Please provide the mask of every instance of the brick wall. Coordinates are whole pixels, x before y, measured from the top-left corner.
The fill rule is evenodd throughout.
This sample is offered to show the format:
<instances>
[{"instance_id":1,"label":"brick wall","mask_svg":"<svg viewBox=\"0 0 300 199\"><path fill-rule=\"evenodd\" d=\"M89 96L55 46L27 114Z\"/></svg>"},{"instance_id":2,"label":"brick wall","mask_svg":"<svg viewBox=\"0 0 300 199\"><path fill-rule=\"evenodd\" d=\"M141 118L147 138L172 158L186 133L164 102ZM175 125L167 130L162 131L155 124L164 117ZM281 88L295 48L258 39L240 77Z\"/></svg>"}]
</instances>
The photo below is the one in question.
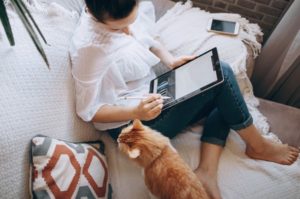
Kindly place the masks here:
<instances>
[{"instance_id":1,"label":"brick wall","mask_svg":"<svg viewBox=\"0 0 300 199\"><path fill-rule=\"evenodd\" d=\"M264 34L265 34L264 39L265 41L277 23L280 19L282 14L285 9L293 0L192 0L194 5L211 12L223 12L238 13L253 23L258 23L263 30ZM172 0L176 2L181 0Z\"/></svg>"}]
</instances>

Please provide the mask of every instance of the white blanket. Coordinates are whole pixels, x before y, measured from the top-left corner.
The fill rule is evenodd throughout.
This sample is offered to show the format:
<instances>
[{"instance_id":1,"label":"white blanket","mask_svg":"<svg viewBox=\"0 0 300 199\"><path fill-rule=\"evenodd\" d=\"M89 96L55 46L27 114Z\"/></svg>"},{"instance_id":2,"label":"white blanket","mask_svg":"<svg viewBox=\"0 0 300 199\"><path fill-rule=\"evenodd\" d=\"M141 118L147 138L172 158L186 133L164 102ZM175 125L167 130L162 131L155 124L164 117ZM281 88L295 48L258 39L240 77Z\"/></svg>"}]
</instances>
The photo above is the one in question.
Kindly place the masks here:
<instances>
[{"instance_id":1,"label":"white blanket","mask_svg":"<svg viewBox=\"0 0 300 199\"><path fill-rule=\"evenodd\" d=\"M160 39L169 50L175 54L197 54L213 47L217 46L220 55L220 59L229 63L232 67L237 79L247 105L253 117L255 126L259 129L262 134L275 141L279 141L277 137L269 131L269 126L265 117L261 114L257 108L259 104L258 100L254 96L252 90L252 86L246 74L246 59L248 55L245 44L249 45L253 51L253 55L257 57L261 47L254 36L262 34L259 27L255 24L251 24L245 19L235 14L211 14L196 8L192 8L192 4L189 1L183 5L179 2L171 9L157 22L156 27L160 35ZM256 199L260 198L269 199L300 199L300 160L290 166L285 166L270 162L255 160L251 159L245 155L245 144L237 134L231 129L226 146L221 156L218 174L219 188L224 199ZM109 159L111 177L114 193L114 198L131 199L150 198L150 194L144 184L140 169L125 157L119 153L116 144L112 141L108 135L104 134L102 137L106 144L106 148ZM192 169L196 168L199 162L200 137L202 130L202 125L196 124L193 126L189 127L171 141L185 161L190 165ZM241 31L238 37L225 36L206 32L207 19L213 16L236 20L241 24Z\"/></svg>"}]
</instances>

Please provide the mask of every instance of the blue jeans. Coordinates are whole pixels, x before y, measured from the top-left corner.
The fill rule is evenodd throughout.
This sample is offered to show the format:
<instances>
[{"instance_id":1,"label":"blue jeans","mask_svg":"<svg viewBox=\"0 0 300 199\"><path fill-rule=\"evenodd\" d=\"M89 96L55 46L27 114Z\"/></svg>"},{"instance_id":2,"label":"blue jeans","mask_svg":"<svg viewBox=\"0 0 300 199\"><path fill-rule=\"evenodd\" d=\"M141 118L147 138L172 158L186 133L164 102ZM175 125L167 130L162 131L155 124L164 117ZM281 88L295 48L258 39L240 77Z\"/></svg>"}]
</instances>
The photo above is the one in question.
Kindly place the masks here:
<instances>
[{"instance_id":1,"label":"blue jeans","mask_svg":"<svg viewBox=\"0 0 300 199\"><path fill-rule=\"evenodd\" d=\"M248 110L242 95L231 67L226 62L221 62L221 66L224 74L224 82L217 86L175 106L162 112L158 117L150 121L145 121L142 123L160 132L166 136L172 138L184 129L184 128L206 116L203 133L200 141L223 146L225 146L226 140L228 136L230 128L236 131L248 127L254 122ZM112 137L116 139L123 127L119 127L119 128L108 130Z\"/></svg>"}]
</instances>

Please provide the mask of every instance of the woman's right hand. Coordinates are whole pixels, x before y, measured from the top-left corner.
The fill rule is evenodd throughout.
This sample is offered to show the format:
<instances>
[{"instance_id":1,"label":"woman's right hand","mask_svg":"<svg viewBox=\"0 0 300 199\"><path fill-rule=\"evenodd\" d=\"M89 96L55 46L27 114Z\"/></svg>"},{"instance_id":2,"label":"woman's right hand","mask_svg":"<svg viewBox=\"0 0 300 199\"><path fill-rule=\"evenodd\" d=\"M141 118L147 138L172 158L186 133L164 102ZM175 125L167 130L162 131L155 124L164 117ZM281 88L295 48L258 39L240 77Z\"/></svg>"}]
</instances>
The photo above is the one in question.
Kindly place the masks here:
<instances>
[{"instance_id":1,"label":"woman's right hand","mask_svg":"<svg viewBox=\"0 0 300 199\"><path fill-rule=\"evenodd\" d=\"M134 115L137 117L134 119L138 119L142 120L147 121L151 120L155 118L161 113L163 105L163 100L160 94L149 94L148 96L139 103L139 105L134 108Z\"/></svg>"}]
</instances>

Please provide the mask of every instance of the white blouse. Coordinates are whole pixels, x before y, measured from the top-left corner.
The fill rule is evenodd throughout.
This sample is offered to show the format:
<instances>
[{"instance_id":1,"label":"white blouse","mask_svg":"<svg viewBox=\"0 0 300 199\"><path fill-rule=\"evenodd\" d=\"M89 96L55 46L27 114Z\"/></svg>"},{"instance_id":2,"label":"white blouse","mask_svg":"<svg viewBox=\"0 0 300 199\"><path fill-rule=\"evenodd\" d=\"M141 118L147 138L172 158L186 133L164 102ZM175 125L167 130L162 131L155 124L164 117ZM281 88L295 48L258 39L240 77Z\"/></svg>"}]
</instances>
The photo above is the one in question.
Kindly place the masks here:
<instances>
[{"instance_id":1,"label":"white blouse","mask_svg":"<svg viewBox=\"0 0 300 199\"><path fill-rule=\"evenodd\" d=\"M155 20L154 5L150 2L141 2L139 5L138 15L136 20L130 27L132 35L128 35L120 31L113 32L109 30L101 23L96 21L90 14L83 12L78 26L73 37L70 52L72 63L72 74L75 82L76 96L76 112L83 120L88 122L92 120L97 111L105 104L123 106L136 106L140 100L120 100L119 97L124 96L142 95L149 92L149 86L150 82L155 76L152 66L156 65L161 60L148 49L158 44L156 40L153 39L156 35L153 30ZM100 130L104 130L118 127L128 123L129 121L124 122L104 123L94 123L95 127Z\"/></svg>"}]
</instances>

